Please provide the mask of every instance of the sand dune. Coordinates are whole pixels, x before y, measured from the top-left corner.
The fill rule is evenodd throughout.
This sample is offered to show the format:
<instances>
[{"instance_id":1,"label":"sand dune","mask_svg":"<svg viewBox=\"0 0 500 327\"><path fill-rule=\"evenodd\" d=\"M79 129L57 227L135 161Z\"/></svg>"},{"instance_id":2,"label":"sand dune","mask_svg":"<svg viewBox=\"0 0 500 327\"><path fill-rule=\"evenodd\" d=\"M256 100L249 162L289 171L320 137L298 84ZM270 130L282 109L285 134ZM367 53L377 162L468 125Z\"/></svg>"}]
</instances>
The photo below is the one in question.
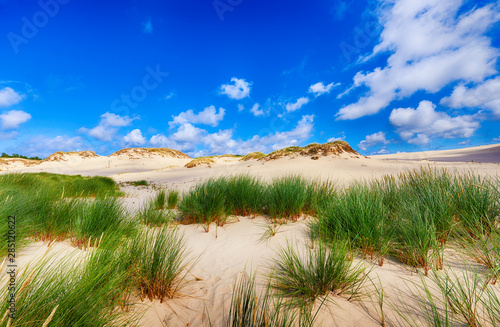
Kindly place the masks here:
<instances>
[{"instance_id":1,"label":"sand dune","mask_svg":"<svg viewBox=\"0 0 500 327\"><path fill-rule=\"evenodd\" d=\"M106 157L89 154L60 154L52 156L55 160L47 160L32 166L28 163L3 165L4 172L50 172L54 173L110 176L118 182L146 180L163 187L185 191L200 181L212 177L236 174L250 174L269 180L275 177L292 174L300 174L307 178L331 180L344 185L353 181L370 180L383 176L421 167L447 168L451 171L471 171L486 176L500 177L500 144L455 150L409 153L367 157L349 153L322 156L312 159L310 155L285 156L271 160L253 160L243 161L235 157L214 157L214 164L191 168L184 167L192 159L179 152L156 152L128 149ZM224 312L228 313L228 306L236 277L246 271L258 271L260 278L260 287L264 285L263 279L278 248L290 242L304 249L310 246L307 230L307 219L281 226L276 235L268 240L261 240L267 220L263 217L249 218L234 217L233 221L221 228L211 228L209 233L194 225L178 227L185 236L192 258L199 261L188 276L191 282L183 292L188 296L163 303L155 302L146 302L149 308L140 325L145 326L207 326L209 317L214 324L221 321ZM335 304L329 303L322 308L318 317L318 325L329 326L380 326L380 313L375 299L366 298L362 303L348 301L347 297L335 297ZM369 274L372 279L380 282L389 300L398 302L398 296L405 296L408 283L419 283L419 277L411 272L402 264L389 260L382 268L368 261L364 263L370 270ZM127 194L124 200L130 210L136 209L156 192L150 188L139 188L128 186L123 188ZM37 243L24 250L23 258L32 258L33 254L43 252L44 245ZM396 325L403 323L394 311L386 307L386 319ZM446 257L450 266L457 264L451 251Z\"/></svg>"}]
</instances>

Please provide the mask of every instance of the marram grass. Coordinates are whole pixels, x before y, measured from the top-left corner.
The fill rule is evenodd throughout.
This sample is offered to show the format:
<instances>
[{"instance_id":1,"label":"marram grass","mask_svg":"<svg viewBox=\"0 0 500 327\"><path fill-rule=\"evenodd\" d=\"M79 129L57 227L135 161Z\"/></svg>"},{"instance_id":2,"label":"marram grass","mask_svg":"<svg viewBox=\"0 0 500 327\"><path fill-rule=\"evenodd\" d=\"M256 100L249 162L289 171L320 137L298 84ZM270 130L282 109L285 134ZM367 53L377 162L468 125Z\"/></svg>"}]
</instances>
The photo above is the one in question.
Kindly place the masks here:
<instances>
[{"instance_id":1,"label":"marram grass","mask_svg":"<svg viewBox=\"0 0 500 327\"><path fill-rule=\"evenodd\" d=\"M280 297L284 298L286 303L293 307L305 308L313 304L320 296L337 295L345 293L356 294L358 286L364 281L363 273L365 268L361 264L353 265L353 258L346 243L337 241L333 247L329 248L321 243L313 249L308 249L305 253L301 253L291 245L278 250L277 257L274 262L270 285Z\"/></svg>"}]
</instances>

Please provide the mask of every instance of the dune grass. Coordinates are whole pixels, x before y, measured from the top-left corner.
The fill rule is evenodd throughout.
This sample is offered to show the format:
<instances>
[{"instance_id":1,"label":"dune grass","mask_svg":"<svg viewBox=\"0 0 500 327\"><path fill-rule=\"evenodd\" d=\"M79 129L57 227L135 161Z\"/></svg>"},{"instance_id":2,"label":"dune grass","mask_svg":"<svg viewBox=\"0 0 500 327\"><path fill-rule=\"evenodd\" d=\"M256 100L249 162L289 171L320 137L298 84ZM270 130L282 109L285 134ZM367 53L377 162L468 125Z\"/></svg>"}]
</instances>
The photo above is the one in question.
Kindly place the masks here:
<instances>
[{"instance_id":1,"label":"dune grass","mask_svg":"<svg viewBox=\"0 0 500 327\"><path fill-rule=\"evenodd\" d=\"M13 193L28 192L48 188L55 188L59 191L52 196L56 197L90 197L111 196L122 195L116 182L110 178L97 176L93 177L83 177L79 175L67 175L44 173L16 173L10 174L0 175L0 190L3 192Z\"/></svg>"},{"instance_id":2,"label":"dune grass","mask_svg":"<svg viewBox=\"0 0 500 327\"><path fill-rule=\"evenodd\" d=\"M185 242L181 234L174 230L164 227L157 230L153 229L147 229L139 232L129 245L129 254L132 258L133 265L137 278L138 287L142 299L147 298L150 300L158 299L162 302L167 299L171 299L178 295L179 291L182 287L187 272L188 264L185 258L187 253Z\"/></svg>"},{"instance_id":3,"label":"dune grass","mask_svg":"<svg viewBox=\"0 0 500 327\"><path fill-rule=\"evenodd\" d=\"M138 220L143 224L149 227L160 227L168 224L175 219L175 214L171 210L167 210L157 209L154 203L148 202L140 208L137 214Z\"/></svg>"},{"instance_id":4,"label":"dune grass","mask_svg":"<svg viewBox=\"0 0 500 327\"><path fill-rule=\"evenodd\" d=\"M145 180L138 180L140 181L135 181L131 182L132 185L136 187L143 186L149 186L149 183Z\"/></svg>"},{"instance_id":5,"label":"dune grass","mask_svg":"<svg viewBox=\"0 0 500 327\"><path fill-rule=\"evenodd\" d=\"M264 186L257 178L246 175L236 175L228 178L226 201L226 205L230 214L244 216L255 215L262 212L262 205L264 201Z\"/></svg>"},{"instance_id":6,"label":"dune grass","mask_svg":"<svg viewBox=\"0 0 500 327\"><path fill-rule=\"evenodd\" d=\"M182 214L182 223L195 223L202 224L207 232L209 232L210 224L214 222L218 225L224 225L228 212L226 204L228 178L220 178L218 179L209 179L198 185L182 196L182 200L179 205L179 209Z\"/></svg>"},{"instance_id":7,"label":"dune grass","mask_svg":"<svg viewBox=\"0 0 500 327\"><path fill-rule=\"evenodd\" d=\"M179 196L179 191L175 190L171 190L168 192L167 201L167 208L170 209L176 209L179 202L180 194Z\"/></svg>"},{"instance_id":8,"label":"dune grass","mask_svg":"<svg viewBox=\"0 0 500 327\"><path fill-rule=\"evenodd\" d=\"M375 188L368 185L353 184L350 188L342 192L328 202L322 205L318 213L318 217L316 229L321 237L325 239L340 238L348 241L351 247L359 249L365 257L378 258L381 265L383 263L383 259L389 250L394 228L390 225L387 210L382 201L382 196Z\"/></svg>"},{"instance_id":9,"label":"dune grass","mask_svg":"<svg viewBox=\"0 0 500 327\"><path fill-rule=\"evenodd\" d=\"M348 245L344 242L336 242L335 245L329 248L321 243L313 249L308 249L306 253L301 254L293 246L289 245L285 248L279 249L277 253L278 258L274 260L274 267L271 277L271 282L270 286L276 291L277 295L284 298L287 304L293 307L306 308L313 304L320 296L333 295L333 296L345 293L355 294L359 285L363 282L363 275L364 267L359 264L353 266L353 256L349 252Z\"/></svg>"},{"instance_id":10,"label":"dune grass","mask_svg":"<svg viewBox=\"0 0 500 327\"><path fill-rule=\"evenodd\" d=\"M48 258L32 266L17 278L18 287L16 291L16 310L15 319L11 320L4 315L8 306L7 288L2 287L1 296L2 320L0 325L33 326L134 326L138 320L140 313L136 312L126 313L119 309L125 305L123 301L125 288L126 272L116 270L113 262L97 266L89 264L92 260L86 257L78 259L72 256L63 258Z\"/></svg>"},{"instance_id":11,"label":"dune grass","mask_svg":"<svg viewBox=\"0 0 500 327\"><path fill-rule=\"evenodd\" d=\"M267 210L271 218L272 219L283 218L295 220L303 214L307 198L307 188L308 184L306 180L300 176L296 175L282 177L273 179L271 183L267 186L266 195L266 200Z\"/></svg>"},{"instance_id":12,"label":"dune grass","mask_svg":"<svg viewBox=\"0 0 500 327\"><path fill-rule=\"evenodd\" d=\"M311 311L303 310L304 311L297 310L286 305L282 297L276 296L268 285L258 294L257 289L255 275L248 275L244 273L236 280L232 295L229 313L224 315L224 319L221 325L227 327L239 327L243 326L254 327L263 327L267 326L290 327L294 326L313 327L316 318L316 314L313 315ZM212 326L211 321L208 325Z\"/></svg>"}]
</instances>

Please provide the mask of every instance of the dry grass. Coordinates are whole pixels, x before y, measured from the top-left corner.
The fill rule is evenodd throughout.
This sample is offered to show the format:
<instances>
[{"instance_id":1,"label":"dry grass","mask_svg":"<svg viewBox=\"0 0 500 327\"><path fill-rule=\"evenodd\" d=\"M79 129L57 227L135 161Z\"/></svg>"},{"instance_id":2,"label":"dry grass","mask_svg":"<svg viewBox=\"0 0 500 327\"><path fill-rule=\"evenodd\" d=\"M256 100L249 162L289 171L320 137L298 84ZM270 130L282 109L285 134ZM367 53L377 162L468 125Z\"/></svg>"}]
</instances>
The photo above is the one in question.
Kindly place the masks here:
<instances>
[{"instance_id":1,"label":"dry grass","mask_svg":"<svg viewBox=\"0 0 500 327\"><path fill-rule=\"evenodd\" d=\"M261 152L253 152L246 155L242 158L239 160L242 161L257 160L263 158L267 155Z\"/></svg>"},{"instance_id":2,"label":"dry grass","mask_svg":"<svg viewBox=\"0 0 500 327\"><path fill-rule=\"evenodd\" d=\"M55 161L57 162L62 161L66 161L66 157L69 156L78 156L82 158L90 158L99 157L95 152L91 151L84 151L76 152L78 151L64 152L60 151L54 153L48 157L43 160L45 162Z\"/></svg>"},{"instance_id":3,"label":"dry grass","mask_svg":"<svg viewBox=\"0 0 500 327\"><path fill-rule=\"evenodd\" d=\"M344 141L336 141L334 142L330 142L323 144L313 143L308 145L304 147L294 146L289 147L275 151L264 157L260 160L272 160L284 157L294 157L298 156L311 157L311 159L317 159L321 156L335 155L337 156L344 153L349 153L353 155L361 157L362 156L349 146L351 145Z\"/></svg>"},{"instance_id":4,"label":"dry grass","mask_svg":"<svg viewBox=\"0 0 500 327\"><path fill-rule=\"evenodd\" d=\"M181 159L189 159L189 156L179 151L167 148L127 148L118 151L110 155L110 157L117 156L127 156L132 159L149 158L155 157L155 156L176 158Z\"/></svg>"},{"instance_id":5,"label":"dry grass","mask_svg":"<svg viewBox=\"0 0 500 327\"><path fill-rule=\"evenodd\" d=\"M215 160L209 157L199 157L201 158L196 158L192 160L185 165L186 168L193 168L202 165L206 165L210 166L210 165L215 163Z\"/></svg>"}]
</instances>

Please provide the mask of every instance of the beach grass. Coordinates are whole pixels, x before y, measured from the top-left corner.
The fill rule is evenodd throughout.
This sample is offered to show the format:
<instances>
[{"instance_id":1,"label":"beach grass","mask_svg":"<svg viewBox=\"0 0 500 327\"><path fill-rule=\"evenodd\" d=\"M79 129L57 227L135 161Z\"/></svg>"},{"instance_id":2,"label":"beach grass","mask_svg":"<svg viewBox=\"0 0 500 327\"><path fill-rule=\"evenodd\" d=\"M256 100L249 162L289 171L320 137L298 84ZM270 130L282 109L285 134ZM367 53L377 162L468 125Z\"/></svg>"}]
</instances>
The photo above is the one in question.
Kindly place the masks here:
<instances>
[{"instance_id":1,"label":"beach grass","mask_svg":"<svg viewBox=\"0 0 500 327\"><path fill-rule=\"evenodd\" d=\"M227 186L226 203L227 209L231 215L247 216L252 215L256 215L262 212L262 205L264 202L264 186L261 181L256 178L249 175L237 175L235 176L228 177L227 182Z\"/></svg>"},{"instance_id":2,"label":"beach grass","mask_svg":"<svg viewBox=\"0 0 500 327\"><path fill-rule=\"evenodd\" d=\"M357 288L364 280L363 273L365 269L361 264L353 265L353 257L349 250L348 245L344 242L336 242L334 246L328 247L321 243L313 249L308 249L306 253L300 253L297 249L290 245L277 251L277 257L274 262L270 285L276 292L278 296L283 297L288 305L304 309L312 305L319 297L329 295L335 296L346 293L357 293Z\"/></svg>"},{"instance_id":3,"label":"beach grass","mask_svg":"<svg viewBox=\"0 0 500 327\"><path fill-rule=\"evenodd\" d=\"M123 300L125 272L116 270L112 261L105 265L101 264L97 266L89 264L92 260L80 254L58 258L50 256L33 265L17 277L17 286L15 294L15 319L8 318L3 312L6 312L9 305L8 288L2 288L1 306L2 314L1 326L122 326L134 326L139 318L139 313L125 313L119 308L124 305Z\"/></svg>"},{"instance_id":4,"label":"beach grass","mask_svg":"<svg viewBox=\"0 0 500 327\"><path fill-rule=\"evenodd\" d=\"M227 178L219 178L217 179L209 179L197 185L185 194L184 194L180 203L179 204L179 209L182 215L181 223L193 223L202 224L206 232L209 232L210 224L214 222L220 226L224 224L228 213L228 209L226 203L228 180Z\"/></svg>"},{"instance_id":5,"label":"beach grass","mask_svg":"<svg viewBox=\"0 0 500 327\"><path fill-rule=\"evenodd\" d=\"M285 218L295 220L303 214L307 198L307 190L308 182L302 177L298 175L291 175L273 179L267 187L265 196L266 198L267 211L272 219Z\"/></svg>"},{"instance_id":6,"label":"beach grass","mask_svg":"<svg viewBox=\"0 0 500 327\"><path fill-rule=\"evenodd\" d=\"M180 194L178 190L171 190L168 192L167 201L167 208L169 209L173 209L177 208L179 202L180 196Z\"/></svg>"},{"instance_id":7,"label":"beach grass","mask_svg":"<svg viewBox=\"0 0 500 327\"><path fill-rule=\"evenodd\" d=\"M314 223L318 225L313 227L323 239L333 239L340 238L347 241L351 247L360 250L365 257L378 258L380 264L383 264L383 259L389 250L394 231L389 221L387 208L383 205L381 193L369 185L357 184L353 184L347 189L332 198L321 206L318 213L318 218Z\"/></svg>"}]
</instances>

